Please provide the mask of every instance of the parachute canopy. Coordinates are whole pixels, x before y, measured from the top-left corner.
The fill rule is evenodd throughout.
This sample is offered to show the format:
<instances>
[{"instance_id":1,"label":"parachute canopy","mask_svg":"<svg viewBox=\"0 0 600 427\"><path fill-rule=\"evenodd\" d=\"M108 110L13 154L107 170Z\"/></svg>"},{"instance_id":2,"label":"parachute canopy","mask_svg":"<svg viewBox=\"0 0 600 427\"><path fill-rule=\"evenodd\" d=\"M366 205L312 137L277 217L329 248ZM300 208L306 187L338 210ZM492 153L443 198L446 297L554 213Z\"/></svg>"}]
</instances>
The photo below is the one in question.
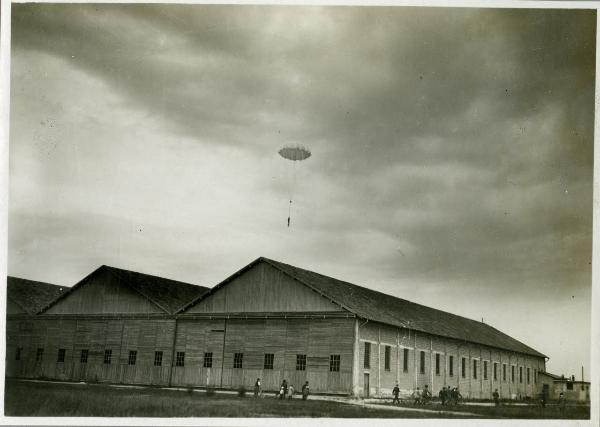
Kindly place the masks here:
<instances>
[{"instance_id":1,"label":"parachute canopy","mask_svg":"<svg viewBox=\"0 0 600 427\"><path fill-rule=\"evenodd\" d=\"M301 161L309 158L311 155L310 149L297 145L295 146L286 146L279 150L279 153L283 158L294 161Z\"/></svg>"}]
</instances>

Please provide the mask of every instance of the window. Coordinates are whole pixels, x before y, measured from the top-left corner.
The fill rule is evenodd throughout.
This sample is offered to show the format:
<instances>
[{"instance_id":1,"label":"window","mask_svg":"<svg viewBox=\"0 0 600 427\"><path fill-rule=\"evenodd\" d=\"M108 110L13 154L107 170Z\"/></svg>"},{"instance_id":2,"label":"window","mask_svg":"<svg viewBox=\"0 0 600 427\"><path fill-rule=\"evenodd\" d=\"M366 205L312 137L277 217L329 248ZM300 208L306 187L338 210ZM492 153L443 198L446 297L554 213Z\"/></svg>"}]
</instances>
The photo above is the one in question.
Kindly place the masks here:
<instances>
[{"instance_id":1,"label":"window","mask_svg":"<svg viewBox=\"0 0 600 427\"><path fill-rule=\"evenodd\" d=\"M298 370L302 371L306 370L306 355L304 354L297 354L296 357L296 370Z\"/></svg>"},{"instance_id":2,"label":"window","mask_svg":"<svg viewBox=\"0 0 600 427\"><path fill-rule=\"evenodd\" d=\"M88 349L83 349L81 350L80 359L80 363L84 364L87 363L88 359L88 355L89 353Z\"/></svg>"},{"instance_id":3,"label":"window","mask_svg":"<svg viewBox=\"0 0 600 427\"><path fill-rule=\"evenodd\" d=\"M533 381L535 385L537 382L537 371L535 368L533 371Z\"/></svg>"},{"instance_id":4,"label":"window","mask_svg":"<svg viewBox=\"0 0 600 427\"><path fill-rule=\"evenodd\" d=\"M154 366L162 366L163 352L164 351L155 351L154 358Z\"/></svg>"},{"instance_id":5,"label":"window","mask_svg":"<svg viewBox=\"0 0 600 427\"><path fill-rule=\"evenodd\" d=\"M243 367L243 353L234 353L234 363L233 367L237 369L242 369Z\"/></svg>"},{"instance_id":6,"label":"window","mask_svg":"<svg viewBox=\"0 0 600 427\"><path fill-rule=\"evenodd\" d=\"M340 370L340 355L330 355L330 372L339 372Z\"/></svg>"},{"instance_id":7,"label":"window","mask_svg":"<svg viewBox=\"0 0 600 427\"><path fill-rule=\"evenodd\" d=\"M16 349L15 356L15 360L19 361L20 359L21 361L21 353L22 349L21 347L17 347Z\"/></svg>"},{"instance_id":8,"label":"window","mask_svg":"<svg viewBox=\"0 0 600 427\"><path fill-rule=\"evenodd\" d=\"M403 350L403 371L406 372L408 371L409 354L409 350L406 348L404 349Z\"/></svg>"},{"instance_id":9,"label":"window","mask_svg":"<svg viewBox=\"0 0 600 427\"><path fill-rule=\"evenodd\" d=\"M128 365L135 365L136 363L137 355L137 351L133 350L132 350L130 351L129 352L128 361Z\"/></svg>"},{"instance_id":10,"label":"window","mask_svg":"<svg viewBox=\"0 0 600 427\"><path fill-rule=\"evenodd\" d=\"M436 353L435 358L435 369L436 375L440 375L440 354Z\"/></svg>"},{"instance_id":11,"label":"window","mask_svg":"<svg viewBox=\"0 0 600 427\"><path fill-rule=\"evenodd\" d=\"M207 368L212 368L212 351L207 351L209 352L204 352L204 358L202 361L202 367Z\"/></svg>"},{"instance_id":12,"label":"window","mask_svg":"<svg viewBox=\"0 0 600 427\"><path fill-rule=\"evenodd\" d=\"M106 349L104 355L104 364L111 364L112 353L112 349Z\"/></svg>"},{"instance_id":13,"label":"window","mask_svg":"<svg viewBox=\"0 0 600 427\"><path fill-rule=\"evenodd\" d=\"M265 354L264 357L264 369L273 369L274 361L274 354Z\"/></svg>"},{"instance_id":14,"label":"window","mask_svg":"<svg viewBox=\"0 0 600 427\"><path fill-rule=\"evenodd\" d=\"M511 382L514 383L515 381L515 367L513 364L511 367Z\"/></svg>"},{"instance_id":15,"label":"window","mask_svg":"<svg viewBox=\"0 0 600 427\"><path fill-rule=\"evenodd\" d=\"M486 380L488 379L487 369L488 365L488 363L489 362L485 361L483 363L483 379Z\"/></svg>"},{"instance_id":16,"label":"window","mask_svg":"<svg viewBox=\"0 0 600 427\"><path fill-rule=\"evenodd\" d=\"M386 371L390 371L390 365L391 347L389 346L385 346L384 363L385 369Z\"/></svg>"},{"instance_id":17,"label":"window","mask_svg":"<svg viewBox=\"0 0 600 427\"><path fill-rule=\"evenodd\" d=\"M569 390L573 390L573 383L569 382L567 383L566 384L566 389Z\"/></svg>"},{"instance_id":18,"label":"window","mask_svg":"<svg viewBox=\"0 0 600 427\"><path fill-rule=\"evenodd\" d=\"M66 350L64 349L59 349L58 352L57 359L57 363L64 363L65 359L65 354Z\"/></svg>"},{"instance_id":19,"label":"window","mask_svg":"<svg viewBox=\"0 0 600 427\"><path fill-rule=\"evenodd\" d=\"M498 363L496 362L494 362L493 365L493 380L496 381L497 381L497 367Z\"/></svg>"},{"instance_id":20,"label":"window","mask_svg":"<svg viewBox=\"0 0 600 427\"><path fill-rule=\"evenodd\" d=\"M502 367L502 375L503 381L505 381L506 383L507 375L506 364L503 364Z\"/></svg>"},{"instance_id":21,"label":"window","mask_svg":"<svg viewBox=\"0 0 600 427\"><path fill-rule=\"evenodd\" d=\"M478 361L474 359L472 362L473 364L473 378L476 379L477 379L477 363Z\"/></svg>"},{"instance_id":22,"label":"window","mask_svg":"<svg viewBox=\"0 0 600 427\"><path fill-rule=\"evenodd\" d=\"M364 368L369 369L370 367L370 345L372 345L368 342L365 342L364 345Z\"/></svg>"},{"instance_id":23,"label":"window","mask_svg":"<svg viewBox=\"0 0 600 427\"><path fill-rule=\"evenodd\" d=\"M180 367L184 367L185 365L185 352L176 352L176 365L174 366Z\"/></svg>"},{"instance_id":24,"label":"window","mask_svg":"<svg viewBox=\"0 0 600 427\"><path fill-rule=\"evenodd\" d=\"M425 353L424 351L420 351L420 373L423 374L425 373Z\"/></svg>"},{"instance_id":25,"label":"window","mask_svg":"<svg viewBox=\"0 0 600 427\"><path fill-rule=\"evenodd\" d=\"M521 365L519 368L519 382L522 383L523 381L523 368Z\"/></svg>"},{"instance_id":26,"label":"window","mask_svg":"<svg viewBox=\"0 0 600 427\"><path fill-rule=\"evenodd\" d=\"M38 362L43 360L43 356L44 350L43 348L38 348L36 354L36 361L38 361Z\"/></svg>"},{"instance_id":27,"label":"window","mask_svg":"<svg viewBox=\"0 0 600 427\"><path fill-rule=\"evenodd\" d=\"M453 362L454 358L451 354L449 357L449 376L452 377L454 373Z\"/></svg>"},{"instance_id":28,"label":"window","mask_svg":"<svg viewBox=\"0 0 600 427\"><path fill-rule=\"evenodd\" d=\"M466 358L463 357L461 360L461 376L464 378L466 378Z\"/></svg>"},{"instance_id":29,"label":"window","mask_svg":"<svg viewBox=\"0 0 600 427\"><path fill-rule=\"evenodd\" d=\"M526 369L526 376L527 384L530 384L530 369L528 366Z\"/></svg>"}]
</instances>

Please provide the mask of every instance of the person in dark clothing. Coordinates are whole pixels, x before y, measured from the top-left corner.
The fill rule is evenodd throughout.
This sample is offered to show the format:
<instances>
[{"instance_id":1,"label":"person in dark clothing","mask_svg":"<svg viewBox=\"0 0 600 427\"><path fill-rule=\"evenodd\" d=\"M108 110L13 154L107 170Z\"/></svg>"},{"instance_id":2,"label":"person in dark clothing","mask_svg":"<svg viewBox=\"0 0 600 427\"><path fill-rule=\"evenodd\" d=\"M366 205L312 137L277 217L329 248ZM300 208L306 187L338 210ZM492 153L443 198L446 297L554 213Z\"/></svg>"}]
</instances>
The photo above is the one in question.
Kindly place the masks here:
<instances>
[{"instance_id":1,"label":"person in dark clothing","mask_svg":"<svg viewBox=\"0 0 600 427\"><path fill-rule=\"evenodd\" d=\"M307 400L309 393L309 383L307 380L304 385L302 387L302 398L303 400Z\"/></svg>"},{"instance_id":2,"label":"person in dark clothing","mask_svg":"<svg viewBox=\"0 0 600 427\"><path fill-rule=\"evenodd\" d=\"M428 385L425 385L422 394L422 398L423 404L427 404L430 400L432 396L431 397L431 393L428 388Z\"/></svg>"},{"instance_id":3,"label":"person in dark clothing","mask_svg":"<svg viewBox=\"0 0 600 427\"><path fill-rule=\"evenodd\" d=\"M495 389L492 396L493 396L493 401L494 399L495 406L499 406L500 402L499 401L499 396L498 389Z\"/></svg>"},{"instance_id":4,"label":"person in dark clothing","mask_svg":"<svg viewBox=\"0 0 600 427\"><path fill-rule=\"evenodd\" d=\"M281 388L283 389L283 393L281 397L281 399L284 399L284 401L287 397L288 391L288 385L286 380L284 379L282 383Z\"/></svg>"},{"instance_id":5,"label":"person in dark clothing","mask_svg":"<svg viewBox=\"0 0 600 427\"><path fill-rule=\"evenodd\" d=\"M393 389L393 396L394 396L392 404L396 403L400 404L399 397L399 387L397 383L396 385Z\"/></svg>"},{"instance_id":6,"label":"person in dark clothing","mask_svg":"<svg viewBox=\"0 0 600 427\"><path fill-rule=\"evenodd\" d=\"M257 379L254 386L254 397L257 398L258 398L261 390L260 389L261 385L260 380L260 378L257 378Z\"/></svg>"},{"instance_id":7,"label":"person in dark clothing","mask_svg":"<svg viewBox=\"0 0 600 427\"><path fill-rule=\"evenodd\" d=\"M446 388L445 386L440 390L439 394L440 402L441 400L441 405L445 405L446 400L447 396Z\"/></svg>"}]
</instances>

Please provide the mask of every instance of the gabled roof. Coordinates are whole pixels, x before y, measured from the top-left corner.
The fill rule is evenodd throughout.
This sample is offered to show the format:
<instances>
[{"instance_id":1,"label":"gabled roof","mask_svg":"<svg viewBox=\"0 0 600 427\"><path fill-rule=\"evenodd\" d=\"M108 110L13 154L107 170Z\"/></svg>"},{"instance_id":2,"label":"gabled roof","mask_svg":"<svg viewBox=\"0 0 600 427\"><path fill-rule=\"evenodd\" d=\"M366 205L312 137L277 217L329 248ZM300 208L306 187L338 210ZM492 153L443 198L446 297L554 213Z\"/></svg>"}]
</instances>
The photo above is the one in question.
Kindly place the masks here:
<instances>
[{"instance_id":1,"label":"gabled roof","mask_svg":"<svg viewBox=\"0 0 600 427\"><path fill-rule=\"evenodd\" d=\"M53 301L63 293L67 292L67 287L60 286L48 283L9 276L7 278L7 298L11 300L20 307L28 314L32 315L37 313L45 306Z\"/></svg>"},{"instance_id":2,"label":"gabled roof","mask_svg":"<svg viewBox=\"0 0 600 427\"><path fill-rule=\"evenodd\" d=\"M265 262L361 318L382 323L435 335L442 336L540 357L546 357L543 354L496 329L484 323L418 304L350 283L266 258L262 257L256 260L214 287L208 292L186 306L183 309L195 304L209 295L238 275L251 268L259 262Z\"/></svg>"},{"instance_id":3,"label":"gabled roof","mask_svg":"<svg viewBox=\"0 0 600 427\"><path fill-rule=\"evenodd\" d=\"M86 283L93 277L99 274L107 274L113 278L119 285L126 286L145 297L161 309L170 314L177 312L182 306L206 292L209 288L182 282L118 268L102 265L75 285L67 292L63 294L57 299L43 308L44 311L61 299L74 292Z\"/></svg>"}]
</instances>

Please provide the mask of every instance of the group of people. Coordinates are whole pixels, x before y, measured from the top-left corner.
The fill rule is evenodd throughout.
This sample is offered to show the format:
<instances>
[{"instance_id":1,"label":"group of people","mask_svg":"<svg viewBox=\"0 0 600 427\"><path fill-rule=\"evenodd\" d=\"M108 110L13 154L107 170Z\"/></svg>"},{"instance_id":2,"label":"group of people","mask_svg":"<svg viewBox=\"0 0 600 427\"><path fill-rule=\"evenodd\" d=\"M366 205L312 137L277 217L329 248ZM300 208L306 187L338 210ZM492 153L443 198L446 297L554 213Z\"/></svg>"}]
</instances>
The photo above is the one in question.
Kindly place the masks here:
<instances>
[{"instance_id":1,"label":"group of people","mask_svg":"<svg viewBox=\"0 0 600 427\"><path fill-rule=\"evenodd\" d=\"M451 404L457 404L462 397L457 387L451 388L448 386L441 389L439 393L439 397L442 405ZM412 398L414 399L414 405L424 405L430 402L432 398L432 394L427 385L425 385L422 391L418 386L412 394ZM400 404L399 396L400 390L397 383L392 392L393 396L392 404Z\"/></svg>"},{"instance_id":2,"label":"group of people","mask_svg":"<svg viewBox=\"0 0 600 427\"><path fill-rule=\"evenodd\" d=\"M451 404L456 405L462 399L462 395L460 393L458 388L456 387L451 388L449 385L448 387L444 387L440 390L439 395L440 400L442 405Z\"/></svg>"},{"instance_id":3,"label":"group of people","mask_svg":"<svg viewBox=\"0 0 600 427\"><path fill-rule=\"evenodd\" d=\"M276 393L276 397L281 400L288 399L292 399L294 395L295 391L293 384L288 385L287 380L284 379L281 384L279 389ZM261 381L258 377L254 386L254 398L262 397L262 390ZM307 400L309 393L309 383L307 380L302 387L301 391L303 400Z\"/></svg>"}]
</instances>

